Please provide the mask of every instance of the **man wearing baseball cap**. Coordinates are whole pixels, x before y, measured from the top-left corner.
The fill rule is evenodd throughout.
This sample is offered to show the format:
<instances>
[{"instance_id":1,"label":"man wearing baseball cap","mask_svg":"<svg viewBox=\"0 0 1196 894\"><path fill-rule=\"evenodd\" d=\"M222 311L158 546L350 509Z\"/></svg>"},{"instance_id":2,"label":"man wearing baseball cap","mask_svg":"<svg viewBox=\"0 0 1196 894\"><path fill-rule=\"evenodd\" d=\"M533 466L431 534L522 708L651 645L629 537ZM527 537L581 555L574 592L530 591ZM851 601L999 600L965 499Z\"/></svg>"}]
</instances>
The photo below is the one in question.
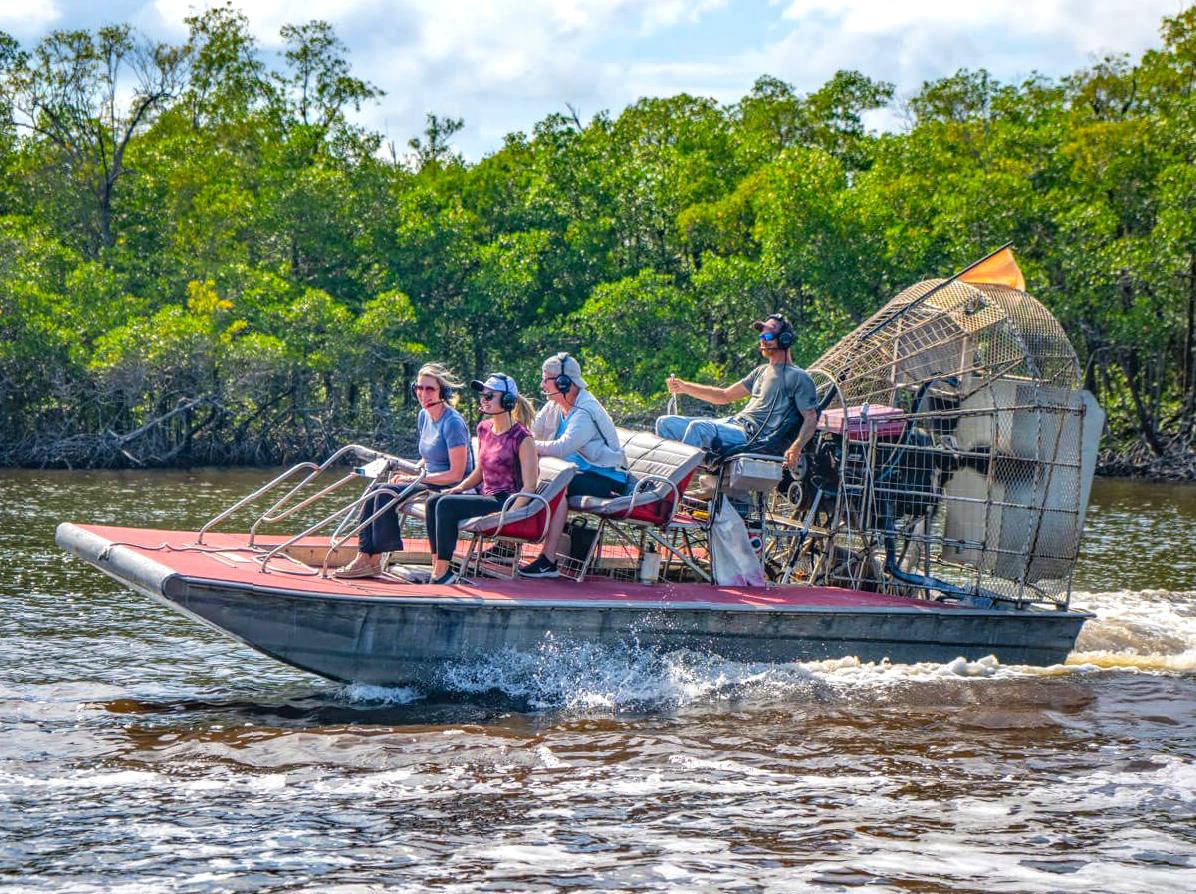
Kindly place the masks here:
<instances>
[{"instance_id":1,"label":"man wearing baseball cap","mask_svg":"<svg viewBox=\"0 0 1196 894\"><path fill-rule=\"evenodd\" d=\"M573 463L579 468L567 489L568 496L593 496L603 498L622 495L627 485L626 458L619 441L615 426L606 410L587 388L578 361L567 352L560 352L545 360L542 366L541 389L548 399L531 425L538 455L557 457ZM542 553L536 560L520 569L520 574L525 577L558 578L557 552L567 515L564 511L553 514Z\"/></svg>"},{"instance_id":2,"label":"man wearing baseball cap","mask_svg":"<svg viewBox=\"0 0 1196 894\"><path fill-rule=\"evenodd\" d=\"M813 435L817 424L817 391L809 374L791 362L790 349L795 339L794 329L781 314L773 313L765 320L757 320L752 325L758 334L758 349L767 362L753 370L743 379L725 388L688 382L670 375L666 383L671 394L686 394L716 405L724 405L748 396L749 402L737 414L719 418L690 417L667 415L658 417L655 428L657 435L710 450L717 439L723 448L754 447L760 452L784 452L785 464L795 469L802 449ZM785 443L800 420L800 429L792 442Z\"/></svg>"}]
</instances>

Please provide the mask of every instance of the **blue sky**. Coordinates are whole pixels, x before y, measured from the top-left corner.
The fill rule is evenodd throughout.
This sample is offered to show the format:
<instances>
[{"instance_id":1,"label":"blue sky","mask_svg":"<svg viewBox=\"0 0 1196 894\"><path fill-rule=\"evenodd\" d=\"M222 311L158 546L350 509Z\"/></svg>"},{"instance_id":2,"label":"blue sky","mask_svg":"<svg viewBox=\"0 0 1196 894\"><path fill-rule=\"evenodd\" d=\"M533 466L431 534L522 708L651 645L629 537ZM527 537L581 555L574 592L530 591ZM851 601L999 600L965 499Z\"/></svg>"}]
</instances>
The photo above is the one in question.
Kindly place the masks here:
<instances>
[{"instance_id":1,"label":"blue sky","mask_svg":"<svg viewBox=\"0 0 1196 894\"><path fill-rule=\"evenodd\" d=\"M465 118L457 147L473 160L500 147L506 132L529 129L538 120L571 104L586 119L605 108L616 112L638 98L687 92L733 103L764 73L779 77L803 92L820 87L837 69L854 69L897 84L899 99L916 91L923 81L950 74L962 67L986 68L1001 80L1019 80L1036 71L1056 77L1084 66L1108 52L1139 53L1158 44L1160 18L1183 10L1185 0L687 0L473 0L244 0L238 3L266 52L277 48L279 26L317 18L330 21L349 48L355 73L387 91L385 98L361 112L360 121L402 145L421 130L426 112ZM0 0L0 26L29 46L50 30L128 21L153 39L179 41L185 36L183 17L208 4L194 0ZM878 127L897 127L900 117L896 108L871 120Z\"/></svg>"}]
</instances>

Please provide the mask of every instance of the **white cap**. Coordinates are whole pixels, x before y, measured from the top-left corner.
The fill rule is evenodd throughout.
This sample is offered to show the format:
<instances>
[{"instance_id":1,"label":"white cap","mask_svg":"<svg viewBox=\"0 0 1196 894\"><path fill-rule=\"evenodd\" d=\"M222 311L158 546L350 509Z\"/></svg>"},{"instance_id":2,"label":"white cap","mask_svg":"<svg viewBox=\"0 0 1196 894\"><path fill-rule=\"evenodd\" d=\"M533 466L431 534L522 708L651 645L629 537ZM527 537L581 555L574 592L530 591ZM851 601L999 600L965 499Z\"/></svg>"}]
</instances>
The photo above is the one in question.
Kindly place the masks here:
<instances>
[{"instance_id":1,"label":"white cap","mask_svg":"<svg viewBox=\"0 0 1196 894\"><path fill-rule=\"evenodd\" d=\"M475 380L470 383L470 387L475 391L480 392L487 390L501 394L506 393L517 395L518 391L515 381L504 374L490 374L485 381Z\"/></svg>"},{"instance_id":2,"label":"white cap","mask_svg":"<svg viewBox=\"0 0 1196 894\"><path fill-rule=\"evenodd\" d=\"M580 365L577 360L566 352L561 352L543 361L542 371L546 376L556 377L562 375L567 375L580 390L587 387L581 373Z\"/></svg>"}]
</instances>

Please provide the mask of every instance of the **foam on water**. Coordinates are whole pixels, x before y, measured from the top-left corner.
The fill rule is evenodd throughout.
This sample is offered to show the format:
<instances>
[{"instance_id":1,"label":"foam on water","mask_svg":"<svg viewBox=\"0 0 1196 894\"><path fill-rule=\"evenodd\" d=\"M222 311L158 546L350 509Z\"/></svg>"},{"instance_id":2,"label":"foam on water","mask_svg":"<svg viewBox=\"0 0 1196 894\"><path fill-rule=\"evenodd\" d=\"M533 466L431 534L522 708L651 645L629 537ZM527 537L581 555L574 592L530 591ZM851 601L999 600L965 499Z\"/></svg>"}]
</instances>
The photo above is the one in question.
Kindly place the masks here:
<instances>
[{"instance_id":1,"label":"foam on water","mask_svg":"<svg viewBox=\"0 0 1196 894\"><path fill-rule=\"evenodd\" d=\"M636 711L678 707L729 700L767 700L800 696L850 696L854 690L875 691L908 683L1002 679L1091 673L1114 670L1184 674L1196 670L1196 592L1161 591L1077 593L1072 602L1098 616L1083 627L1076 649L1065 665L1038 667L1003 665L992 655L973 661L960 657L946 663L893 664L888 662L863 662L853 657L787 664L743 663L689 650L664 654L632 643L609 646L546 637L534 654L509 650L443 667L439 683L447 690L471 694L497 692L537 709ZM374 687L360 687L360 698L382 698Z\"/></svg>"},{"instance_id":2,"label":"foam on water","mask_svg":"<svg viewBox=\"0 0 1196 894\"><path fill-rule=\"evenodd\" d=\"M1144 590L1138 591L1080 592L1073 594L1072 604L1092 612L1098 616L1083 627L1067 665L1173 673L1185 673L1196 670L1196 591Z\"/></svg>"},{"instance_id":3,"label":"foam on water","mask_svg":"<svg viewBox=\"0 0 1196 894\"><path fill-rule=\"evenodd\" d=\"M410 687L389 687L366 684L355 683L345 685L334 693L334 699L358 706L371 707L396 706L410 704L424 698L424 694L417 689Z\"/></svg>"},{"instance_id":4,"label":"foam on water","mask_svg":"<svg viewBox=\"0 0 1196 894\"><path fill-rule=\"evenodd\" d=\"M945 664L894 665L888 662L864 662L852 657L811 662L779 664L737 662L706 653L680 651L663 654L631 643L609 646L547 638L534 654L509 650L443 668L440 684L453 691L475 694L497 691L509 698L522 700L535 709L635 711L665 709L730 701L764 702L797 698L833 698L856 689L868 690L920 680L928 681L982 679L1026 673L1026 668L1005 668L992 655L973 662L960 658Z\"/></svg>"}]
</instances>

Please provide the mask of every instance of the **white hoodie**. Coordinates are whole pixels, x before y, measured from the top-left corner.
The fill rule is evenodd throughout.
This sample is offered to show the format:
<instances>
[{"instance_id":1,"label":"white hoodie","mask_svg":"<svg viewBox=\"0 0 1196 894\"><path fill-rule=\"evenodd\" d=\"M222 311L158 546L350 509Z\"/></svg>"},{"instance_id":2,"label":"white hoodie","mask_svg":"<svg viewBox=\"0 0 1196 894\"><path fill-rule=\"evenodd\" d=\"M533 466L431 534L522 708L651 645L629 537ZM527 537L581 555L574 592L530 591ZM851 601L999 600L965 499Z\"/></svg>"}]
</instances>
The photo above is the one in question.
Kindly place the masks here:
<instances>
[{"instance_id":1,"label":"white hoodie","mask_svg":"<svg viewBox=\"0 0 1196 894\"><path fill-rule=\"evenodd\" d=\"M623 470L626 466L626 458L620 444L615 426L609 415L596 398L587 390L580 390L570 412L562 435L557 439L556 434L563 413L559 405L550 400L537 413L532 428L538 454L562 459L577 453L592 465Z\"/></svg>"}]
</instances>

